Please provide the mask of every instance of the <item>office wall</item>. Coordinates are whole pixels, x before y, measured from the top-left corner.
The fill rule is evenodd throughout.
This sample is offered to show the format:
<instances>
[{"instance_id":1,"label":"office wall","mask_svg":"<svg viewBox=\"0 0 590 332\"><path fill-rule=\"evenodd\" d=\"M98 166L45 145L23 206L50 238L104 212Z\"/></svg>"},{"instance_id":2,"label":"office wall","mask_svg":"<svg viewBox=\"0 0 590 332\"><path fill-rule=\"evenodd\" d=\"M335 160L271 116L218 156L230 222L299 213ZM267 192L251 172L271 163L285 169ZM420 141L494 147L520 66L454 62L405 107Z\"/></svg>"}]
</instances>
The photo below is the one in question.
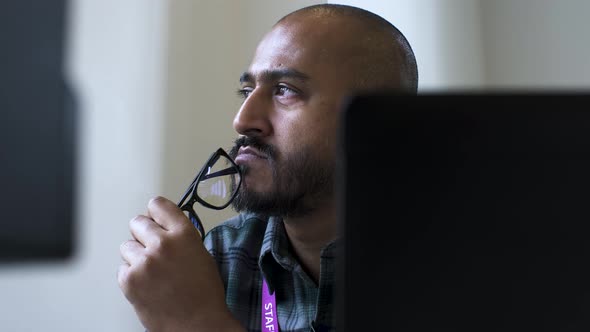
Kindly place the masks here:
<instances>
[{"instance_id":1,"label":"office wall","mask_svg":"<svg viewBox=\"0 0 590 332\"><path fill-rule=\"evenodd\" d=\"M134 313L117 286L116 273L120 261L119 244L129 238L128 221L135 215L144 211L147 200L159 191L162 92L162 45L166 8L163 2L138 0L121 1L109 0L77 0L69 3L67 41L67 74L73 86L79 106L77 110L79 118L77 164L78 173L76 193L78 200L76 219L76 254L70 261L8 265L0 265L0 330L8 332L49 331L142 331Z\"/></svg>"},{"instance_id":2,"label":"office wall","mask_svg":"<svg viewBox=\"0 0 590 332\"><path fill-rule=\"evenodd\" d=\"M295 8L322 1L222 1L194 0L156 1L72 0L69 60L70 73L77 87L81 104L80 158L77 254L70 262L26 265L0 265L0 330L12 332L31 331L144 331L117 286L116 273L119 262L119 244L129 237L127 222L135 215L143 212L150 197L159 193L176 200L214 147L229 145L234 136L231 121L239 103L234 93L239 75L247 66L257 41L276 19ZM477 1L459 0L366 0L362 1L340 1L373 10L394 22L411 41L419 61L422 91L463 87L475 88L502 85L558 84L562 86L589 86L590 49L584 35L590 28L584 16L590 9L586 1L512 0ZM215 212L196 207L209 227L231 214L231 210Z\"/></svg>"},{"instance_id":3,"label":"office wall","mask_svg":"<svg viewBox=\"0 0 590 332\"><path fill-rule=\"evenodd\" d=\"M237 79L247 64L258 38L280 16L311 1L280 2L276 1L236 1L180 0L170 1L146 0L72 0L69 15L67 68L80 102L79 160L77 232L76 256L70 261L57 263L0 265L0 331L12 332L53 331L117 332L144 331L117 285L116 274L120 261L119 244L129 238L128 221L137 214L144 213L146 204L152 196L164 194L175 200L214 146L229 144L233 136L230 121L238 107L235 92ZM204 220L208 221L220 216L213 214L210 220L204 212Z\"/></svg>"},{"instance_id":4,"label":"office wall","mask_svg":"<svg viewBox=\"0 0 590 332\"><path fill-rule=\"evenodd\" d=\"M420 73L420 91L463 89L508 89L535 90L544 89L586 90L590 85L590 44L586 42L590 24L586 16L590 9L590 2L583 0L565 0L561 1L541 0L398 0L389 1L368 0L343 0L327 2L349 4L374 11L395 24L408 38L415 51Z\"/></svg>"},{"instance_id":5,"label":"office wall","mask_svg":"<svg viewBox=\"0 0 590 332\"><path fill-rule=\"evenodd\" d=\"M412 46L417 60L419 71L419 90L423 92L435 90L470 89L480 89L485 83L483 63L484 59L480 25L481 20L480 2L473 0L395 0L391 1L369 0L341 0L327 2L351 5L373 11L391 22L406 36Z\"/></svg>"},{"instance_id":6,"label":"office wall","mask_svg":"<svg viewBox=\"0 0 590 332\"><path fill-rule=\"evenodd\" d=\"M583 0L503 0L485 1L481 0L483 38L485 45L485 68L487 85L493 88L535 89L586 90L590 89L590 44L588 40L588 31L590 31L590 22L587 15L590 11L590 2Z\"/></svg>"}]
</instances>

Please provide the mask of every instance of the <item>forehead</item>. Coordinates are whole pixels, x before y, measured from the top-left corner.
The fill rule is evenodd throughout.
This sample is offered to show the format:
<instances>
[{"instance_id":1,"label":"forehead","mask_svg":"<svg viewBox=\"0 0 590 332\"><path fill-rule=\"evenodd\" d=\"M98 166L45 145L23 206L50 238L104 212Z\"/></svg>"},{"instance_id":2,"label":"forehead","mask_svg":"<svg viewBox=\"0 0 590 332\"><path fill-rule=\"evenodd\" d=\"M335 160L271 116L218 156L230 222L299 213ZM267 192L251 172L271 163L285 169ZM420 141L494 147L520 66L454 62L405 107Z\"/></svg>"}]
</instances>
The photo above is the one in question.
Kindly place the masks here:
<instances>
[{"instance_id":1,"label":"forehead","mask_svg":"<svg viewBox=\"0 0 590 332\"><path fill-rule=\"evenodd\" d=\"M346 27L333 20L324 22L307 19L301 19L280 24L274 27L262 40L257 47L255 55L248 71L255 75L264 71L282 69L293 69L304 73L312 78L323 75L337 75L343 78L342 68L353 53L350 33L347 35Z\"/></svg>"}]
</instances>

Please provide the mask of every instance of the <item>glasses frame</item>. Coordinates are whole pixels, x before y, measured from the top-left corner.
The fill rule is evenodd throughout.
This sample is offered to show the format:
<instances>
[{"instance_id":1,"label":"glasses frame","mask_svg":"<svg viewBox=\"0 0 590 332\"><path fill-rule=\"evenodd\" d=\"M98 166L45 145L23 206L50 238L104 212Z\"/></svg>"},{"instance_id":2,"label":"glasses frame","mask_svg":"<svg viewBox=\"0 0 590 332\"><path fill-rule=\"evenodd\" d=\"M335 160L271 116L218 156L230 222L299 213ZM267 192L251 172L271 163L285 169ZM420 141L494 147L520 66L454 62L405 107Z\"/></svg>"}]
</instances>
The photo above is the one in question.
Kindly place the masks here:
<instances>
[{"instance_id":1,"label":"glasses frame","mask_svg":"<svg viewBox=\"0 0 590 332\"><path fill-rule=\"evenodd\" d=\"M181 210L187 212L191 221L200 233L202 239L204 239L205 233L204 227L200 219L194 209L194 203L198 202L205 207L217 210L221 210L227 207L233 200L237 194L242 181L241 169L235 163L231 157L222 148L218 148L208 159L194 178L177 205ZM221 206L218 206L210 204L198 196L197 189L200 182L211 178L230 174L238 174L238 181L235 190L227 203ZM211 174L207 174L208 168L212 166L218 161L220 157L225 157L230 163L230 167L224 169Z\"/></svg>"}]
</instances>

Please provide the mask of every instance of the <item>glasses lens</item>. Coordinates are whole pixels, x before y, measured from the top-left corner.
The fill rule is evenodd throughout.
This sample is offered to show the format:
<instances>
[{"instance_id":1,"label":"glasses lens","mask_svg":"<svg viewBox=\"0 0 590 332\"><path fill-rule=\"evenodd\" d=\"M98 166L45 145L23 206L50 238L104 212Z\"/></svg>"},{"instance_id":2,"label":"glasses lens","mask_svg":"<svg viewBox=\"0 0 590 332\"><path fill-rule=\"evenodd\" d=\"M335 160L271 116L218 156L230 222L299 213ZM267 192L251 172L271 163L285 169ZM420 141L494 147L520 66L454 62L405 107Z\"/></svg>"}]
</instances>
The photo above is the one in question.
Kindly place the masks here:
<instances>
[{"instance_id":1,"label":"glasses lens","mask_svg":"<svg viewBox=\"0 0 590 332\"><path fill-rule=\"evenodd\" d=\"M224 156L219 156L212 164L207 166L205 173L201 176L196 189L197 194L202 200L215 207L222 208L228 205L233 197L240 181L240 176L238 168L231 160Z\"/></svg>"}]
</instances>

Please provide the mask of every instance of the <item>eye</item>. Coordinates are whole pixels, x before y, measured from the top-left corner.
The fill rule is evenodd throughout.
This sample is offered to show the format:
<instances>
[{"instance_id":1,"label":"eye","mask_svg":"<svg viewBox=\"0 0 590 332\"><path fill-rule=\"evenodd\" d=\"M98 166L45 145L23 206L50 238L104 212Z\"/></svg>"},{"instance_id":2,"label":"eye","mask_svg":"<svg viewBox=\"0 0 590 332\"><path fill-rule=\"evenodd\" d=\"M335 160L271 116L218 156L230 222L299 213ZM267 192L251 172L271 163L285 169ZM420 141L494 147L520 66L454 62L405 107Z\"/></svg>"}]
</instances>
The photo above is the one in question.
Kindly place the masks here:
<instances>
[{"instance_id":1,"label":"eye","mask_svg":"<svg viewBox=\"0 0 590 332\"><path fill-rule=\"evenodd\" d=\"M284 97L294 97L298 95L298 91L295 90L287 86L283 85L278 85L276 88L275 93L276 95Z\"/></svg>"},{"instance_id":2,"label":"eye","mask_svg":"<svg viewBox=\"0 0 590 332\"><path fill-rule=\"evenodd\" d=\"M252 93L253 89L254 88L248 87L243 87L245 88L241 88L236 91L237 94L240 98L245 99Z\"/></svg>"}]
</instances>

